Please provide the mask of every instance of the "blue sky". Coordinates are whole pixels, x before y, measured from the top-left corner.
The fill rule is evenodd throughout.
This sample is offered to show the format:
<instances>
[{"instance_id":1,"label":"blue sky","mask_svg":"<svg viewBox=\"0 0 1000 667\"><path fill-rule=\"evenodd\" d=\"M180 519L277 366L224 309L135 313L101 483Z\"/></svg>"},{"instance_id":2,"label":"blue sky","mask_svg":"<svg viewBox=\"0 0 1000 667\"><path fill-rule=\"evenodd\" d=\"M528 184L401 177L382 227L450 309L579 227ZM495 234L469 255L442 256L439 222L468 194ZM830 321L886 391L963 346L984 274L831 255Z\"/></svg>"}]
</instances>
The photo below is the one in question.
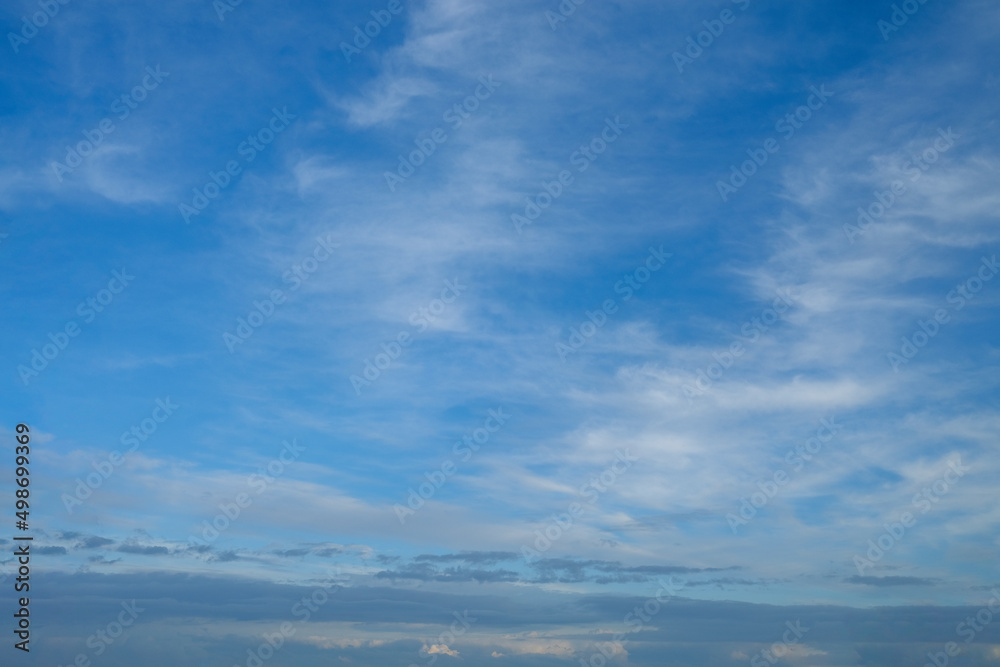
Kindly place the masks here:
<instances>
[{"instance_id":1,"label":"blue sky","mask_svg":"<svg viewBox=\"0 0 1000 667\"><path fill-rule=\"evenodd\" d=\"M482 0L273 5L213 2L54 4L33 31L38 1L4 3L0 185L0 285L5 301L3 427L12 467L15 424L30 424L38 606L33 659L64 665L81 653L105 664L239 664L285 621L298 628L266 664L598 665L733 665L756 660L798 620L813 629L783 648L778 665L917 664L955 640L966 666L1000 663L998 626L986 624L966 644L957 624L986 607L997 585L997 341L999 273L998 7L987 0L811 3ZM673 583L669 603L603 656L600 643L628 627L625 616ZM100 655L87 639L134 599L146 611ZM292 605L318 590L331 598L303 621ZM440 637L464 611L479 619L457 636Z\"/></svg>"}]
</instances>

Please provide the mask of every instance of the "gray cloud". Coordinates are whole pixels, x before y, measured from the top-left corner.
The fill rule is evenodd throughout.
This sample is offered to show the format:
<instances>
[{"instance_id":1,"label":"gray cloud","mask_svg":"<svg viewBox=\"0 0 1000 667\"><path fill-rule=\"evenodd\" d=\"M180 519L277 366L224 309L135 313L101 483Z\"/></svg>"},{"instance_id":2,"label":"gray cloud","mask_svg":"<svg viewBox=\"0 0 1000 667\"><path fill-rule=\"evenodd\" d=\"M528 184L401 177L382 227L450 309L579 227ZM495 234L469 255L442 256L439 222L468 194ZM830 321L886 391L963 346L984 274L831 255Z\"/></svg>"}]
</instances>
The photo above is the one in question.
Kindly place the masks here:
<instances>
[{"instance_id":1,"label":"gray cloud","mask_svg":"<svg viewBox=\"0 0 1000 667\"><path fill-rule=\"evenodd\" d=\"M235 551L230 550L211 555L212 556L208 559L213 562L231 562L243 559Z\"/></svg>"},{"instance_id":2,"label":"gray cloud","mask_svg":"<svg viewBox=\"0 0 1000 667\"><path fill-rule=\"evenodd\" d=\"M616 561L589 560L583 561L561 558L550 558L536 561L531 565L538 573L538 577L532 581L539 583L575 583L589 581L600 584L623 583L640 583L654 580L658 576L681 574L697 574L742 569L736 566L724 568L700 568L671 565L652 565L628 566ZM603 573L597 574L588 570Z\"/></svg>"},{"instance_id":3,"label":"gray cloud","mask_svg":"<svg viewBox=\"0 0 1000 667\"><path fill-rule=\"evenodd\" d=\"M120 545L117 551L124 553L143 555L168 555L170 552L168 548L161 546L146 546L130 544Z\"/></svg>"},{"instance_id":4,"label":"gray cloud","mask_svg":"<svg viewBox=\"0 0 1000 667\"><path fill-rule=\"evenodd\" d=\"M470 582L474 581L479 583L494 582L513 582L521 580L516 572L505 570L493 570L473 569L462 567L454 567L443 569L438 569L428 563L414 563L403 568L395 570L378 572L375 578L392 580L407 579L423 581L452 582Z\"/></svg>"},{"instance_id":5,"label":"gray cloud","mask_svg":"<svg viewBox=\"0 0 1000 667\"><path fill-rule=\"evenodd\" d=\"M878 587L903 586L915 585L926 586L932 586L936 584L935 580L927 578L908 576L886 576L882 577L868 576L859 576L855 575L844 579L845 583L857 584Z\"/></svg>"},{"instance_id":6,"label":"gray cloud","mask_svg":"<svg viewBox=\"0 0 1000 667\"><path fill-rule=\"evenodd\" d=\"M88 562L94 564L113 564L121 561L121 558L111 559L106 558L104 555L99 555L97 556L92 556L88 557Z\"/></svg>"},{"instance_id":7,"label":"gray cloud","mask_svg":"<svg viewBox=\"0 0 1000 667\"><path fill-rule=\"evenodd\" d=\"M44 595L39 595L39 627L79 626L82 632L92 632L92 618L110 617L123 600L135 599L146 608L142 622L191 618L268 622L290 621L292 606L316 588L237 578L153 572L120 575L49 572ZM482 594L478 586L454 593L376 586L333 587L327 590L332 602L314 612L312 621L374 624L369 629L400 623L447 624L454 620L451 612L467 610L478 619L475 627L506 632L544 631L554 627L578 626L582 637L594 626L625 629L623 619L657 592L655 585L642 595L550 593L521 586L507 590L502 585ZM656 623L634 635L637 642L774 642L787 621L799 619L809 628L809 642L855 643L873 628L879 628L879 642L942 642L955 640L955 623L979 610L975 607L910 606L906 607L853 608L824 605L785 606L696 600L674 596L656 612ZM1000 643L1000 624L990 624L977 636L977 643Z\"/></svg>"},{"instance_id":8,"label":"gray cloud","mask_svg":"<svg viewBox=\"0 0 1000 667\"><path fill-rule=\"evenodd\" d=\"M427 554L415 556L414 561L420 562L422 561L439 562L452 562L459 561L468 563L491 564L503 561L509 561L518 559L519 555L513 552L497 551L484 552L480 551L471 551L454 554L445 554L439 555Z\"/></svg>"},{"instance_id":9,"label":"gray cloud","mask_svg":"<svg viewBox=\"0 0 1000 667\"><path fill-rule=\"evenodd\" d=\"M97 536L87 536L74 545L76 549L94 549L109 545L114 544L115 540ZM80 536L78 533L72 533L73 537L67 539L75 539ZM64 537L70 534L68 533L63 533Z\"/></svg>"},{"instance_id":10,"label":"gray cloud","mask_svg":"<svg viewBox=\"0 0 1000 667\"><path fill-rule=\"evenodd\" d=\"M767 584L768 582L760 580L756 580L726 577L695 581L689 581L685 582L685 587L699 587L714 586L718 588L723 589L729 586L762 586Z\"/></svg>"},{"instance_id":11,"label":"gray cloud","mask_svg":"<svg viewBox=\"0 0 1000 667\"><path fill-rule=\"evenodd\" d=\"M65 547L57 546L42 546L34 548L33 552L42 555L65 555L69 552Z\"/></svg>"},{"instance_id":12,"label":"gray cloud","mask_svg":"<svg viewBox=\"0 0 1000 667\"><path fill-rule=\"evenodd\" d=\"M462 565L442 569L435 564L456 562L472 565L491 565L501 562L518 560L519 556L513 552L494 551L490 552L464 552L456 554L432 555L428 554L416 556L410 564L396 569L382 571L376 574L376 578L450 582L467 581L490 582L569 583L591 582L599 584L628 583L641 583L651 581L660 576L679 574L700 574L741 569L735 566L726 568L701 568L673 565L651 565L629 566L617 561L591 560L580 560L564 558L546 558L530 563L528 568L534 571L534 576L528 576L509 569L484 569Z\"/></svg>"},{"instance_id":13,"label":"gray cloud","mask_svg":"<svg viewBox=\"0 0 1000 667\"><path fill-rule=\"evenodd\" d=\"M307 548L297 548L299 549L277 550L272 552L273 554L284 557L303 557L309 554L311 550Z\"/></svg>"},{"instance_id":14,"label":"gray cloud","mask_svg":"<svg viewBox=\"0 0 1000 667\"><path fill-rule=\"evenodd\" d=\"M333 547L325 547L327 548L322 548L315 551L315 555L328 558L337 555L344 553L344 550L339 548Z\"/></svg>"}]
</instances>

